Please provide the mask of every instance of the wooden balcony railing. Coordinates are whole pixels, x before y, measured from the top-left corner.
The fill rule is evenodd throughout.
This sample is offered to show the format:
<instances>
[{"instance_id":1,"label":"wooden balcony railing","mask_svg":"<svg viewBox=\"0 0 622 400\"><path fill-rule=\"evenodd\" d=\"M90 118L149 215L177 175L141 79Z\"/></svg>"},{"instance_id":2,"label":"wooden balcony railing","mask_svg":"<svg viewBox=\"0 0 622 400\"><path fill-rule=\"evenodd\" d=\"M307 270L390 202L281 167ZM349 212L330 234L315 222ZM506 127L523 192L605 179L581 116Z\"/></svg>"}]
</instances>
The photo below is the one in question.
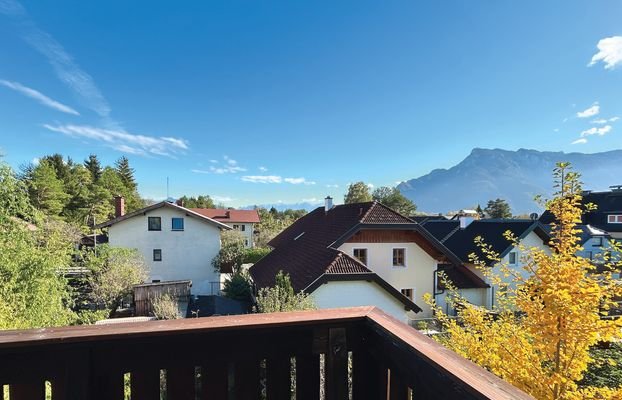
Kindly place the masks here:
<instances>
[{"instance_id":1,"label":"wooden balcony railing","mask_svg":"<svg viewBox=\"0 0 622 400\"><path fill-rule=\"evenodd\" d=\"M0 385L8 385L9 400L42 399L51 391L51 399L91 399L114 400L129 395L132 400L165 398L169 400L224 399L313 400L414 399L529 399L528 395L372 306L354 308L271 314L261 314L94 326L69 327L0 332Z\"/></svg>"}]
</instances>

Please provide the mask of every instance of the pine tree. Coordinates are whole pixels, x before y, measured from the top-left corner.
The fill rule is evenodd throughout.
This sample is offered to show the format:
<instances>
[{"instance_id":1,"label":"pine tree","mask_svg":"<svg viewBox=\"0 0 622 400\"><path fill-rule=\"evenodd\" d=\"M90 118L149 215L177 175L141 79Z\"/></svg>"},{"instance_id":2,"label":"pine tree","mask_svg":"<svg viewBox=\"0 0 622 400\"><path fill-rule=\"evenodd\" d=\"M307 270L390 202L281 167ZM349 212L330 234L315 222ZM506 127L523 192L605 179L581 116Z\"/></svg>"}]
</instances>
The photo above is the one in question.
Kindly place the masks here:
<instances>
[{"instance_id":1,"label":"pine tree","mask_svg":"<svg viewBox=\"0 0 622 400\"><path fill-rule=\"evenodd\" d=\"M97 182L100 178L102 173L102 168L100 163L97 157L98 156L94 154L90 154L88 159L84 161L84 166L90 171L92 178L93 182Z\"/></svg>"},{"instance_id":2,"label":"pine tree","mask_svg":"<svg viewBox=\"0 0 622 400\"><path fill-rule=\"evenodd\" d=\"M512 216L510 205L504 199L497 198L496 200L492 200L488 201L486 208L484 210L490 218L511 218Z\"/></svg>"},{"instance_id":3,"label":"pine tree","mask_svg":"<svg viewBox=\"0 0 622 400\"><path fill-rule=\"evenodd\" d=\"M135 170L130 167L128 158L122 155L115 163L115 170L119 175L123 183L129 191L133 191L137 189L137 185L135 180L134 175Z\"/></svg>"}]
</instances>

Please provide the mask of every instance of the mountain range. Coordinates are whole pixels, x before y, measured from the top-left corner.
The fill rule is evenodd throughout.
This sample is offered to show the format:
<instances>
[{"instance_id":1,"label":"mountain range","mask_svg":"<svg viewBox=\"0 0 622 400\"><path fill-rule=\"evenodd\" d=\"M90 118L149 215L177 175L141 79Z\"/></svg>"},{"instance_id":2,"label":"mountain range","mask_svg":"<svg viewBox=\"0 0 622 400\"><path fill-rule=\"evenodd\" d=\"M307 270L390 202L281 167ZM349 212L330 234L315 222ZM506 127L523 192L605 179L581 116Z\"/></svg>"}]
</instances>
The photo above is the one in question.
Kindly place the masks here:
<instances>
[{"instance_id":1,"label":"mountain range","mask_svg":"<svg viewBox=\"0 0 622 400\"><path fill-rule=\"evenodd\" d=\"M448 169L436 169L425 175L401 183L397 186L401 193L416 203L419 211L430 213L446 212L475 207L479 204L484 208L488 200L499 198L508 200L514 214L523 214L542 210L534 201L534 197L539 194L548 197L553 191L552 169L558 161L569 161L574 169L582 175L583 189L588 190L608 190L609 186L622 184L622 149L592 154L580 153L548 152L525 149L515 151L475 148L463 161Z\"/></svg>"}]
</instances>

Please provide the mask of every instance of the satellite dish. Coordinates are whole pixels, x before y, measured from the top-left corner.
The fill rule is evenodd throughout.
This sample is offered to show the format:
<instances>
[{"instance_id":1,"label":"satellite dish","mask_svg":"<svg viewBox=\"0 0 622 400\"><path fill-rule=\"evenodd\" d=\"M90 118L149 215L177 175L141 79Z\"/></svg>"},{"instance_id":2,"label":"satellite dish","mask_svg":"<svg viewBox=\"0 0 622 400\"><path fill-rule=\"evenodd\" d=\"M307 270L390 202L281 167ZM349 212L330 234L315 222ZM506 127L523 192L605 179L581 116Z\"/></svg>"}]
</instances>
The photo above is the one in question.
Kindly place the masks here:
<instances>
[{"instance_id":1,"label":"satellite dish","mask_svg":"<svg viewBox=\"0 0 622 400\"><path fill-rule=\"evenodd\" d=\"M539 215L536 213L531 213L529 216L531 220L535 220L534 221L538 219Z\"/></svg>"}]
</instances>

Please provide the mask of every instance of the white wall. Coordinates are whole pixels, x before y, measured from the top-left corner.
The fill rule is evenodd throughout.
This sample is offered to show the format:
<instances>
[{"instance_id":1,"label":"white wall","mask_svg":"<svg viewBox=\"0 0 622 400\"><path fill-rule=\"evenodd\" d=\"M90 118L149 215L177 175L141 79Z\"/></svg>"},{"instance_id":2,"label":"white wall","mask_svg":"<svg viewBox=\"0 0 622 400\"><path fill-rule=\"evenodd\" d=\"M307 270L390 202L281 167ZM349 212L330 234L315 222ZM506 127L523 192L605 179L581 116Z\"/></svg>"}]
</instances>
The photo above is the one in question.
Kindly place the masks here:
<instances>
[{"instance_id":1,"label":"white wall","mask_svg":"<svg viewBox=\"0 0 622 400\"><path fill-rule=\"evenodd\" d=\"M236 230L240 232L247 242L246 247L249 248L254 248L254 223L248 223L228 222L225 224L233 228L234 228L234 224L237 228ZM242 226L244 226L244 231L240 231Z\"/></svg>"},{"instance_id":2,"label":"white wall","mask_svg":"<svg viewBox=\"0 0 622 400\"><path fill-rule=\"evenodd\" d=\"M413 300L423 311L417 314L418 318L431 317L432 313L430 308L424 301L422 296L426 293L433 293L433 286L434 272L437 267L436 261L415 243L345 243L338 249L352 256L354 248L367 248L367 267L398 290L412 288L413 292ZM393 248L405 248L405 267L393 267Z\"/></svg>"},{"instance_id":3,"label":"white wall","mask_svg":"<svg viewBox=\"0 0 622 400\"><path fill-rule=\"evenodd\" d=\"M113 225L109 229L109 242L111 246L131 248L136 248L141 252L150 269L149 281L154 280L159 280L163 281L192 279L192 294L211 294L211 282L220 282L219 273L215 272L211 264L212 260L220 250L220 229L215 226L196 217L186 216L184 212L168 207L162 207L148 212L144 215L138 215ZM148 218L150 217L161 217L162 231L148 231ZM184 217L184 231L171 231L171 217ZM162 249L162 261L153 261L153 249Z\"/></svg>"},{"instance_id":4,"label":"white wall","mask_svg":"<svg viewBox=\"0 0 622 400\"><path fill-rule=\"evenodd\" d=\"M314 291L311 294L318 308L322 309L329 308L363 306L375 306L381 309L388 314L406 323L408 319L404 305L392 296L384 289L374 282L360 281L339 281L337 282L329 282L320 286ZM421 317L421 313L416 313L417 317Z\"/></svg>"},{"instance_id":5,"label":"white wall","mask_svg":"<svg viewBox=\"0 0 622 400\"><path fill-rule=\"evenodd\" d=\"M602 241L602 245L598 245L595 237L589 238L582 246L584 250L577 252L577 255L590 259L590 251L592 254L592 259L597 262L602 261L602 254L611 249L611 244L608 238L601 236Z\"/></svg>"}]
</instances>

